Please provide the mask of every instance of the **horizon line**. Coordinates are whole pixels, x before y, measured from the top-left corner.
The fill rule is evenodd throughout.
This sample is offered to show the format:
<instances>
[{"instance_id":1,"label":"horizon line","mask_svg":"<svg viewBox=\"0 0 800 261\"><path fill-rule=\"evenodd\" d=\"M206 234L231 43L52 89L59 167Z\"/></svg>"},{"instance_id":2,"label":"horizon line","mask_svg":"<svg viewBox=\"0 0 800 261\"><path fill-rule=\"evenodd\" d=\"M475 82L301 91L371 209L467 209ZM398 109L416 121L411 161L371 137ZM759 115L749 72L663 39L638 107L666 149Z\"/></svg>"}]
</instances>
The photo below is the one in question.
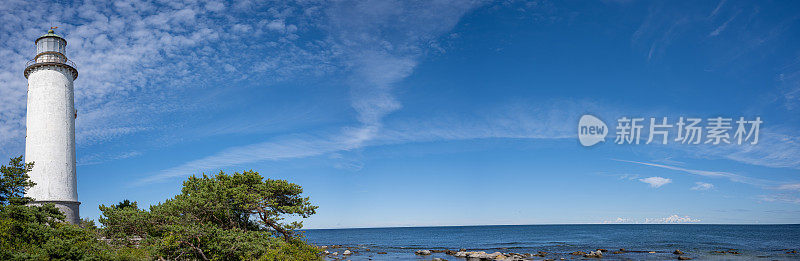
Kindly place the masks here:
<instances>
[{"instance_id":1,"label":"horizon line","mask_svg":"<svg viewBox=\"0 0 800 261\"><path fill-rule=\"evenodd\" d=\"M549 223L547 224L495 224L473 225L444 225L422 226L388 226L366 227L353 227L331 228L308 228L298 229L299 231L308 230L324 230L347 229L369 229L392 228L425 228L448 227L474 227L497 226L544 226L567 225L800 225L800 223Z\"/></svg>"}]
</instances>

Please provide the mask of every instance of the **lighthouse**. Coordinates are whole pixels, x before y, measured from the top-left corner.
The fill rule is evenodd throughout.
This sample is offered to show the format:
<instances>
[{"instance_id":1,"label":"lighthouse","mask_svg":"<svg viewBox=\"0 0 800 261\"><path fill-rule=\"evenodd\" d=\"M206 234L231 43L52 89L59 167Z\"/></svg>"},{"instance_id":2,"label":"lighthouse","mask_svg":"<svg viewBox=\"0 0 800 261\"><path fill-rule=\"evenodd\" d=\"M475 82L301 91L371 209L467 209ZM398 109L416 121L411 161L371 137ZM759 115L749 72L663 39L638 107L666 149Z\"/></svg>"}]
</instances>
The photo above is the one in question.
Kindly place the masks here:
<instances>
[{"instance_id":1,"label":"lighthouse","mask_svg":"<svg viewBox=\"0 0 800 261\"><path fill-rule=\"evenodd\" d=\"M36 56L28 62L23 74L28 79L27 99L25 162L34 162L33 168L28 174L35 185L26 192L26 196L33 198L33 204L52 203L65 214L67 222L75 224L79 222L79 204L77 194L75 140L75 120L78 114L74 107L74 97L73 82L79 76L76 67L66 56L66 40L54 32L54 28L35 40Z\"/></svg>"}]
</instances>

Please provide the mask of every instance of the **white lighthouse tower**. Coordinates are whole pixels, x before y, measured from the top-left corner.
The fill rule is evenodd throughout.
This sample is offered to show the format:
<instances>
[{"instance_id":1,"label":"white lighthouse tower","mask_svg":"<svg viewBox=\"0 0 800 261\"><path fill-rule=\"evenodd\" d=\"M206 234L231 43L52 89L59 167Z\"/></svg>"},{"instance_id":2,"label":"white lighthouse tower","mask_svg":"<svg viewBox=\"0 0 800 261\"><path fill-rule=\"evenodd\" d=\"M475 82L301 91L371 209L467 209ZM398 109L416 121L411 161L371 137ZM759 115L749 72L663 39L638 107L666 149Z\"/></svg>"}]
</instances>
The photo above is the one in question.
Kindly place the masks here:
<instances>
[{"instance_id":1,"label":"white lighthouse tower","mask_svg":"<svg viewBox=\"0 0 800 261\"><path fill-rule=\"evenodd\" d=\"M79 204L77 194L75 140L75 120L78 114L74 108L74 98L73 81L79 76L74 64L67 58L65 50L67 43L65 39L58 35L51 29L44 35L35 40L36 54L25 69L24 74L28 81L27 104L27 120L25 162L34 162L34 166L30 174L30 180L37 183L25 193L35 200L32 204L54 203L66 216L66 221L75 224L79 223Z\"/></svg>"}]
</instances>

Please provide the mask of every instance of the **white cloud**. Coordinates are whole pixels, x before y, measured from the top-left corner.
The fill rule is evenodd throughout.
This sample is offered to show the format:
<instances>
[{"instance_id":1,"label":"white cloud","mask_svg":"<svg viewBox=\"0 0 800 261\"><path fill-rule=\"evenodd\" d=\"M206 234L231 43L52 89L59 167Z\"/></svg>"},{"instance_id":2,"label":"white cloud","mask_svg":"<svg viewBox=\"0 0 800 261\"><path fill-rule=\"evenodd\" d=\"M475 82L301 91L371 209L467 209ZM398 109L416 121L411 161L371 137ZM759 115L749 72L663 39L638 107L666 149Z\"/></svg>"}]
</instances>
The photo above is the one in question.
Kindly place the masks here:
<instances>
[{"instance_id":1,"label":"white cloud","mask_svg":"<svg viewBox=\"0 0 800 261\"><path fill-rule=\"evenodd\" d=\"M642 179L639 179L639 181L649 184L650 186L654 188L658 188L662 186L672 182L672 180L667 178L659 177L655 176L657 177L650 177Z\"/></svg>"},{"instance_id":2,"label":"white cloud","mask_svg":"<svg viewBox=\"0 0 800 261\"><path fill-rule=\"evenodd\" d=\"M690 216L684 216L682 217L678 215L671 215L671 216L663 218L646 218L644 222L645 223L669 224L678 223L696 223L701 221L701 220L689 217Z\"/></svg>"},{"instance_id":3,"label":"white cloud","mask_svg":"<svg viewBox=\"0 0 800 261\"><path fill-rule=\"evenodd\" d=\"M80 76L76 82L76 106L79 111L76 133L79 146L88 146L111 141L136 133L166 132L174 128L170 124L180 125L181 114L197 114L207 108L203 96L212 96L220 91L209 87L209 81L250 80L261 85L298 77L308 78L363 65L351 59L353 53L360 53L357 47L374 46L369 41L351 48L343 44L339 34L328 20L337 11L355 3L339 2L289 1L237 4L224 13L225 4L217 1L196 1L173 1L166 4L156 1L65 3L42 3L27 1L5 1L0 11L0 53L9 63L0 64L0 123L0 152L9 154L23 151L26 81L19 72L33 55L32 41L52 25L59 25L57 32L69 40L68 56L77 63ZM459 1L454 8L442 11L440 23L447 27L412 25L407 28L450 28L472 4ZM425 12L428 6L403 3L407 15L434 16ZM398 47L408 48L435 39L437 30ZM381 15L359 22L370 26L381 19L391 19ZM414 56L400 56L390 53L388 59L413 60ZM241 55L242 50L258 54L259 59ZM265 20L253 22L248 18L256 15ZM392 71L376 72L376 74L398 75ZM399 68L401 77L407 74L407 68ZM412 22L431 22L428 18ZM249 71L259 72L250 74L236 73ZM219 74L220 67L229 73ZM421 48L417 51L406 53L421 54ZM384 21L381 26L392 25ZM318 35L326 30L328 35ZM205 75L215 75L212 80Z\"/></svg>"},{"instance_id":4,"label":"white cloud","mask_svg":"<svg viewBox=\"0 0 800 261\"><path fill-rule=\"evenodd\" d=\"M690 189L695 190L699 190L697 191L705 190L709 190L714 188L714 185L710 183L699 182L695 182L696 185Z\"/></svg>"},{"instance_id":5,"label":"white cloud","mask_svg":"<svg viewBox=\"0 0 800 261\"><path fill-rule=\"evenodd\" d=\"M601 223L606 224L627 224L636 223L636 221L630 218L626 218L618 217L616 219L610 220L605 220Z\"/></svg>"},{"instance_id":6,"label":"white cloud","mask_svg":"<svg viewBox=\"0 0 800 261\"><path fill-rule=\"evenodd\" d=\"M285 30L286 26L283 20L279 19L275 19L277 20L273 20L267 23L266 27L271 30L282 32Z\"/></svg>"},{"instance_id":7,"label":"white cloud","mask_svg":"<svg viewBox=\"0 0 800 261\"><path fill-rule=\"evenodd\" d=\"M688 223L697 223L702 221L700 219L692 218L688 216L681 216L674 214L667 217L657 218L649 218L639 219L618 217L615 219L601 221L606 224L665 224Z\"/></svg>"}]
</instances>

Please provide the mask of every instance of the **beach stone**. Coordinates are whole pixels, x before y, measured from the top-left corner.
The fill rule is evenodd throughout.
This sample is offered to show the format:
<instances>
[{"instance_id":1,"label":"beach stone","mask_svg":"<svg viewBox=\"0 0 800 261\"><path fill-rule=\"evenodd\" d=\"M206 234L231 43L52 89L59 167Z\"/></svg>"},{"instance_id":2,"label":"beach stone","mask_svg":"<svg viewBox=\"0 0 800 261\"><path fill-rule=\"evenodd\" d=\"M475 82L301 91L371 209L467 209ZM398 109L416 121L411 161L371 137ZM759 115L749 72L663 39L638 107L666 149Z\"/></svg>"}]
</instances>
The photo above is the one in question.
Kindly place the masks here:
<instances>
[{"instance_id":1,"label":"beach stone","mask_svg":"<svg viewBox=\"0 0 800 261\"><path fill-rule=\"evenodd\" d=\"M586 254L585 252L581 251L577 251L570 254L573 255L581 255L581 256Z\"/></svg>"},{"instance_id":2,"label":"beach stone","mask_svg":"<svg viewBox=\"0 0 800 261\"><path fill-rule=\"evenodd\" d=\"M431 255L431 251L429 250L418 250L414 253L417 255Z\"/></svg>"},{"instance_id":3,"label":"beach stone","mask_svg":"<svg viewBox=\"0 0 800 261\"><path fill-rule=\"evenodd\" d=\"M349 250L345 250L343 253L343 255L350 255L353 253Z\"/></svg>"},{"instance_id":4,"label":"beach stone","mask_svg":"<svg viewBox=\"0 0 800 261\"><path fill-rule=\"evenodd\" d=\"M604 252L608 252L608 250L606 249L596 249L597 251Z\"/></svg>"},{"instance_id":5,"label":"beach stone","mask_svg":"<svg viewBox=\"0 0 800 261\"><path fill-rule=\"evenodd\" d=\"M614 251L613 254L621 254L625 252L622 251Z\"/></svg>"},{"instance_id":6,"label":"beach stone","mask_svg":"<svg viewBox=\"0 0 800 261\"><path fill-rule=\"evenodd\" d=\"M466 256L469 258L488 259L492 258L486 253L482 251L478 252L472 252Z\"/></svg>"},{"instance_id":7,"label":"beach stone","mask_svg":"<svg viewBox=\"0 0 800 261\"><path fill-rule=\"evenodd\" d=\"M445 254L450 255L454 255L458 252L450 250L447 250L446 249Z\"/></svg>"},{"instance_id":8,"label":"beach stone","mask_svg":"<svg viewBox=\"0 0 800 261\"><path fill-rule=\"evenodd\" d=\"M504 254L500 252L493 252L495 253L488 254L486 255L490 258L496 260L505 260L507 256Z\"/></svg>"},{"instance_id":9,"label":"beach stone","mask_svg":"<svg viewBox=\"0 0 800 261\"><path fill-rule=\"evenodd\" d=\"M432 261L448 261L446 259L440 258L433 258Z\"/></svg>"},{"instance_id":10,"label":"beach stone","mask_svg":"<svg viewBox=\"0 0 800 261\"><path fill-rule=\"evenodd\" d=\"M452 256L459 257L467 258L484 259L493 259L494 257L482 251L468 251L470 252L465 251L461 251Z\"/></svg>"},{"instance_id":11,"label":"beach stone","mask_svg":"<svg viewBox=\"0 0 800 261\"><path fill-rule=\"evenodd\" d=\"M336 252L333 252L332 255L334 256L336 256L340 253Z\"/></svg>"},{"instance_id":12,"label":"beach stone","mask_svg":"<svg viewBox=\"0 0 800 261\"><path fill-rule=\"evenodd\" d=\"M683 256L678 256L678 260L691 260L691 258Z\"/></svg>"},{"instance_id":13,"label":"beach stone","mask_svg":"<svg viewBox=\"0 0 800 261\"><path fill-rule=\"evenodd\" d=\"M602 251L598 250L596 251L592 251L589 253L584 255L584 257L593 258L602 258Z\"/></svg>"},{"instance_id":14,"label":"beach stone","mask_svg":"<svg viewBox=\"0 0 800 261\"><path fill-rule=\"evenodd\" d=\"M680 250L677 250L677 249L672 253L676 255L681 255L685 253Z\"/></svg>"}]
</instances>

